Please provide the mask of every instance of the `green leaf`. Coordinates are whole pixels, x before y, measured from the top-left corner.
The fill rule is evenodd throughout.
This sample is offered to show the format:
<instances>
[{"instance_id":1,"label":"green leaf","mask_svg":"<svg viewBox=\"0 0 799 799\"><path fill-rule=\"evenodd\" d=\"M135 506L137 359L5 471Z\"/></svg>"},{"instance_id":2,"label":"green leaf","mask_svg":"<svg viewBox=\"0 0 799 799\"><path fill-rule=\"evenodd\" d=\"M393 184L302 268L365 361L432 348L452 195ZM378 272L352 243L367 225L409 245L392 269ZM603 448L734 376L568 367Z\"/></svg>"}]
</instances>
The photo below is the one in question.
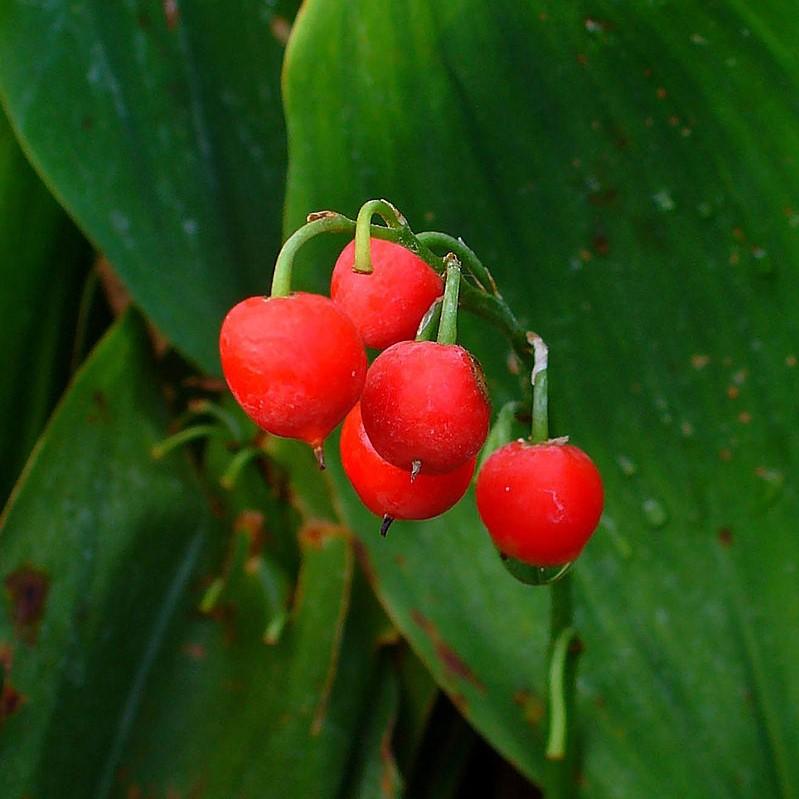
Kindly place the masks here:
<instances>
[{"instance_id":1,"label":"green leaf","mask_svg":"<svg viewBox=\"0 0 799 799\"><path fill-rule=\"evenodd\" d=\"M356 744L355 757L355 769L349 784L342 794L342 799L392 799L402 796L402 779L397 767L392 750L392 737L397 717L399 702L399 688L397 675L389 658L384 657L370 691L370 699L365 728Z\"/></svg>"},{"instance_id":2,"label":"green leaf","mask_svg":"<svg viewBox=\"0 0 799 799\"><path fill-rule=\"evenodd\" d=\"M4 114L0 110L0 278L3 288L0 294L0 315L5 366L0 375L0 451L4 454L0 463L0 503L5 500L68 377L74 325L88 252L85 242L29 166L14 138Z\"/></svg>"},{"instance_id":3,"label":"green leaf","mask_svg":"<svg viewBox=\"0 0 799 799\"><path fill-rule=\"evenodd\" d=\"M799 704L799 594L797 590L799 498L789 476L797 471L799 232L796 109L798 20L790 4L751 5L574 3L534 8L516 0L370 3L308 0L287 53L285 92L291 156L286 230L294 229L310 209L331 208L353 213L366 198L383 195L397 204L417 230L431 226L463 237L492 269L509 304L549 343L552 433L567 434L594 457L606 478L607 510L600 531L575 569L578 626L584 646L578 685L583 791L587 796L795 796L799 790L799 730L792 710ZM378 590L392 618L479 731L532 778L542 774L541 716L548 591L516 585L500 566L468 497L459 509L432 523L399 525L384 542L333 464L349 521L369 554ZM507 348L475 321L462 319L463 338L485 363L496 406L518 392L516 378L506 371ZM331 242L306 261L309 282L324 286L339 242Z\"/></svg>"},{"instance_id":4,"label":"green leaf","mask_svg":"<svg viewBox=\"0 0 799 799\"><path fill-rule=\"evenodd\" d=\"M150 447L164 432L165 415L145 331L134 315L120 321L103 340L77 376L41 438L1 520L0 551L2 598L0 605L0 647L6 679L17 699L0 714L0 794L11 796L105 796L114 779L120 753L140 705L143 690L160 647L175 619L175 611L209 529L210 512L182 458L172 458L168 465L152 461Z\"/></svg>"},{"instance_id":5,"label":"green leaf","mask_svg":"<svg viewBox=\"0 0 799 799\"><path fill-rule=\"evenodd\" d=\"M53 191L98 248L107 255L136 300L169 339L207 371L218 371L217 338L222 317L232 304L249 294L267 291L270 268L279 245L285 164L285 140L279 94L279 71L283 53L282 32L289 23L259 0L176 2L149 0L121 3L56 1L43 4L12 0L0 8L0 88L14 126L30 158Z\"/></svg>"},{"instance_id":6,"label":"green leaf","mask_svg":"<svg viewBox=\"0 0 799 799\"><path fill-rule=\"evenodd\" d=\"M279 462L271 457L244 467L232 490L218 493L214 505L224 511L230 536L225 557L210 551L196 572L192 588L183 596L179 613L184 622L164 647L142 701L142 709L123 757L116 792L121 797L140 791L193 793L225 799L233 794L250 797L338 797L352 767L349 761L360 758L358 733L370 708L369 688L376 665L377 639L385 624L384 614L357 573L351 539L329 511L329 490L306 444L292 448L286 441ZM231 443L218 436L210 442L205 459L210 483L215 483L236 453ZM290 574L292 587L287 616L279 636L269 645L267 637L275 609L273 588ZM312 470L315 485L310 499L288 490L287 470ZM299 510L288 508L287 494ZM299 559L298 583L292 584Z\"/></svg>"}]
</instances>

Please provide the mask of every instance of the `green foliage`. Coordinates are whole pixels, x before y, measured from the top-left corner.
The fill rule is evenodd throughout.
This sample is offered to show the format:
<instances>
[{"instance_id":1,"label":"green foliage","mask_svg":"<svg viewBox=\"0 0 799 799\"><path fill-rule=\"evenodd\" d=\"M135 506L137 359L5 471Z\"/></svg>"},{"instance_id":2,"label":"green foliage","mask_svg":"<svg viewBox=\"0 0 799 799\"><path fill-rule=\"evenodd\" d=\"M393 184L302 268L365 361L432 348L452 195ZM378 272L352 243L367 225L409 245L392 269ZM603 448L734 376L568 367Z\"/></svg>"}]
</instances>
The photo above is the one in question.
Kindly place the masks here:
<instances>
[{"instance_id":1,"label":"green foliage","mask_svg":"<svg viewBox=\"0 0 799 799\"><path fill-rule=\"evenodd\" d=\"M0 278L3 287L0 293L0 315L5 366L0 375L0 498L5 500L68 377L73 344L72 335L88 252L82 238L29 166L13 136L4 115L0 111Z\"/></svg>"},{"instance_id":2,"label":"green foliage","mask_svg":"<svg viewBox=\"0 0 799 799\"><path fill-rule=\"evenodd\" d=\"M305 5L287 55L285 90L290 142L287 229L297 226L308 209L330 207L350 212L367 196L389 196L417 229L429 226L461 235L489 264L510 303L550 343L553 434L567 434L595 456L606 478L608 502L604 524L576 571L579 631L584 644L579 695L585 790L591 796L709 796L794 795L799 788L799 732L790 709L799 701L796 573L799 551L793 521L799 508L788 478L797 468L797 235L792 222L797 181L794 89L796 21L764 9L712 11L699 4L657 7L560 5L539 12L516 2L395 3L385 6L316 0ZM541 775L540 731L527 723L543 693L546 595L514 585L496 561L469 501L439 521L398 527L386 543L340 478L348 521L369 550L379 592L392 617L483 734L531 775ZM509 386L504 354L474 326L465 332L496 385ZM325 267L313 272L321 287Z\"/></svg>"},{"instance_id":3,"label":"green foliage","mask_svg":"<svg viewBox=\"0 0 799 799\"><path fill-rule=\"evenodd\" d=\"M267 292L269 274L279 243L285 160L285 142L278 78L283 49L275 13L259 0L178 2L154 0L126 3L64 1L43 5L14 0L0 7L0 86L21 141L57 197L119 271L133 295L163 332L187 355L209 372L218 371L217 332L225 311L246 293Z\"/></svg>"},{"instance_id":4,"label":"green foliage","mask_svg":"<svg viewBox=\"0 0 799 799\"><path fill-rule=\"evenodd\" d=\"M314 210L333 208L352 215L367 197L387 196L414 226L460 234L492 269L510 306L550 344L550 415L553 435L568 435L595 458L606 480L607 508L600 531L574 569L580 656L578 690L580 793L590 797L799 795L797 517L799 353L799 162L795 161L798 18L788 3L529 4L513 0L306 1L294 28L283 67L289 162L284 231L281 224L287 146L278 93L283 9L258 2L9 2L0 7L0 90L21 145L54 194L120 274L141 309L191 361L214 374L219 321L229 304L265 287L279 240ZM464 762L417 757L436 691L414 662L380 650L400 632L479 734L531 779L543 777L548 591L519 585L506 573L479 524L471 495L444 518L419 524L397 522L385 541L345 480L331 439L327 446L330 477L319 476L305 448L270 439L230 492L215 487L235 451L258 440L217 437L192 467L183 453L154 462L149 448L167 434L161 383L137 315L118 322L77 375L24 472L2 522L0 633L0 794L47 796L167 795L368 797L403 787L455 795ZM7 352L29 400L3 389L1 440L14 472L45 412L76 312L79 239L1 131L0 250L9 290L3 294ZM496 407L518 398L524 377L509 370L508 345L479 321L461 317L458 333L483 361ZM296 285L324 291L340 239L314 240L296 264ZM218 604L198 610L216 580ZM413 770L420 762L437 764L429 779ZM283 609L287 623L269 628Z\"/></svg>"}]
</instances>

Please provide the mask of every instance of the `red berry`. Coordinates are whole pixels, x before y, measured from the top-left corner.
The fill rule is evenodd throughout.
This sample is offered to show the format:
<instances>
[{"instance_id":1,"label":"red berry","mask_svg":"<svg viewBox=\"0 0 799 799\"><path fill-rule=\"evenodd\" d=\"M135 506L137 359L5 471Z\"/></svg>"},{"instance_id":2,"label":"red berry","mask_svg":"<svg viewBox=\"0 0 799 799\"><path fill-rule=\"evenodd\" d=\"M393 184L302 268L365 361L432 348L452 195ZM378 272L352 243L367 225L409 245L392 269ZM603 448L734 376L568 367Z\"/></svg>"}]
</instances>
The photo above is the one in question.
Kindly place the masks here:
<instances>
[{"instance_id":1,"label":"red berry","mask_svg":"<svg viewBox=\"0 0 799 799\"><path fill-rule=\"evenodd\" d=\"M418 256L398 244L374 238L369 242L373 272L369 274L354 272L355 252L355 241L348 243L337 259L331 278L331 297L353 321L367 346L382 349L400 341L414 338L420 322L429 307L443 292L443 282L440 276Z\"/></svg>"},{"instance_id":2,"label":"red berry","mask_svg":"<svg viewBox=\"0 0 799 799\"><path fill-rule=\"evenodd\" d=\"M504 446L492 454L479 473L476 490L477 508L499 551L526 564L537 566L556 566L575 560L596 528L603 509L603 486L598 470L589 457L578 447L550 442L539 444L517 441Z\"/></svg>"},{"instance_id":3,"label":"red berry","mask_svg":"<svg viewBox=\"0 0 799 799\"><path fill-rule=\"evenodd\" d=\"M490 407L480 366L468 351L459 346L425 341L406 341L394 345L380 354L369 369L361 401L363 423L369 438L378 454L390 463L402 469L411 470L419 463L424 473L451 472L476 455L486 438L490 417Z\"/></svg>"},{"instance_id":4,"label":"red berry","mask_svg":"<svg viewBox=\"0 0 799 799\"><path fill-rule=\"evenodd\" d=\"M363 503L375 514L396 519L417 520L432 518L444 512L457 503L467 490L475 468L475 457L470 458L453 472L442 474L420 474L412 482L407 470L400 469L383 460L374 449L363 427L360 405L356 405L349 413L343 425L340 443L340 449L343 468Z\"/></svg>"},{"instance_id":5,"label":"red berry","mask_svg":"<svg viewBox=\"0 0 799 799\"><path fill-rule=\"evenodd\" d=\"M352 322L327 298L316 294L296 293L278 297L251 297L239 303L225 316L220 335L220 352L223 371L231 391L246 413L263 429L273 434L302 440L317 448L358 400L364 383L367 364L363 343Z\"/></svg>"}]
</instances>

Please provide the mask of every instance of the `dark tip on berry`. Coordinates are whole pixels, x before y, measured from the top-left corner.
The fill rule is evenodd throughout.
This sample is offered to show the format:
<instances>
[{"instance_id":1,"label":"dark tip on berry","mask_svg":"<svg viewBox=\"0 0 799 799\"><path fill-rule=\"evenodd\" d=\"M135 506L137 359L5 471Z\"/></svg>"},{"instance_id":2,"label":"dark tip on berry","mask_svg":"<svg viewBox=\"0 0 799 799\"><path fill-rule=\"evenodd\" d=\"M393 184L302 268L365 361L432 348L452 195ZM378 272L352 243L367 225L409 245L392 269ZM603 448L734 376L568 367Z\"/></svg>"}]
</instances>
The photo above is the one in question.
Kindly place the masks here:
<instances>
[{"instance_id":1,"label":"dark tip on berry","mask_svg":"<svg viewBox=\"0 0 799 799\"><path fill-rule=\"evenodd\" d=\"M418 460L414 460L412 463L411 475L410 476L411 482L414 482L416 478L419 474L421 469L422 463Z\"/></svg>"},{"instance_id":2,"label":"dark tip on berry","mask_svg":"<svg viewBox=\"0 0 799 799\"><path fill-rule=\"evenodd\" d=\"M394 518L388 515L389 514L384 514L380 527L380 534L382 537L386 537L390 526L394 523Z\"/></svg>"},{"instance_id":3,"label":"dark tip on berry","mask_svg":"<svg viewBox=\"0 0 799 799\"><path fill-rule=\"evenodd\" d=\"M326 466L325 463L323 447L321 444L313 446L313 452L317 462L320 471L325 470Z\"/></svg>"}]
</instances>

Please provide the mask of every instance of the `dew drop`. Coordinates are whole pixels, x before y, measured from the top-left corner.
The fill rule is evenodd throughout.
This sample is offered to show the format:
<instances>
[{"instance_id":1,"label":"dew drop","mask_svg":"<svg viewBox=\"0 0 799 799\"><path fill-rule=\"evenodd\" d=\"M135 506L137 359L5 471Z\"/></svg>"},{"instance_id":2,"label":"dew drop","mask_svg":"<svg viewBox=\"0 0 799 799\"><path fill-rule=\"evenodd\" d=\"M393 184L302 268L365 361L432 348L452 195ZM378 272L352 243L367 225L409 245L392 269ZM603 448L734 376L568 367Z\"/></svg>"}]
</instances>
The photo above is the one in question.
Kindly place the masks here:
<instances>
[{"instance_id":1,"label":"dew drop","mask_svg":"<svg viewBox=\"0 0 799 799\"><path fill-rule=\"evenodd\" d=\"M638 465L630 458L623 454L619 454L616 459L620 469L626 477L633 477L638 471Z\"/></svg>"},{"instance_id":2,"label":"dew drop","mask_svg":"<svg viewBox=\"0 0 799 799\"><path fill-rule=\"evenodd\" d=\"M675 209L676 205L671 195L670 191L666 189L662 189L652 197L653 200L658 209L665 212L669 212Z\"/></svg>"},{"instance_id":3,"label":"dew drop","mask_svg":"<svg viewBox=\"0 0 799 799\"><path fill-rule=\"evenodd\" d=\"M782 493L784 488L785 479L784 475L780 470L761 466L755 470L755 474L759 479L763 481L765 488L765 497L766 503L770 505L775 503Z\"/></svg>"},{"instance_id":4,"label":"dew drop","mask_svg":"<svg viewBox=\"0 0 799 799\"><path fill-rule=\"evenodd\" d=\"M661 502L654 498L650 498L645 499L642 505L642 510L647 521L653 528L661 528L668 522L668 514Z\"/></svg>"}]
</instances>

